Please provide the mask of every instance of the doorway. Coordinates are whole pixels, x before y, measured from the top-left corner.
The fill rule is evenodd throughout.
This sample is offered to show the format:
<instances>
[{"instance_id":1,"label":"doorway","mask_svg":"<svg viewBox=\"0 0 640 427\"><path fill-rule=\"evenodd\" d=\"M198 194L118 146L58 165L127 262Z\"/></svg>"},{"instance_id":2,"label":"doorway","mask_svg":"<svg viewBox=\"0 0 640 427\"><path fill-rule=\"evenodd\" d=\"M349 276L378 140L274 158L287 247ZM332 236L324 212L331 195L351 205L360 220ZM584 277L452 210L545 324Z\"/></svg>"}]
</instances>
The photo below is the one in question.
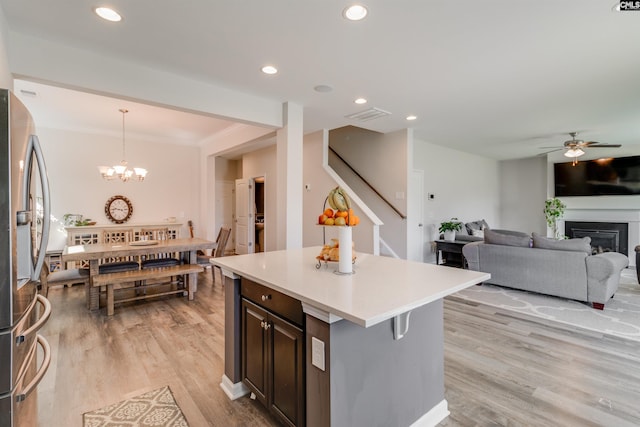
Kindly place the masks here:
<instances>
[{"instance_id":1,"label":"doorway","mask_svg":"<svg viewBox=\"0 0 640 427\"><path fill-rule=\"evenodd\" d=\"M264 192L265 181L264 176L254 178L255 188L254 195L255 213L256 211L255 220L255 252L264 252L265 244L265 223L264 219L265 191Z\"/></svg>"},{"instance_id":2,"label":"doorway","mask_svg":"<svg viewBox=\"0 0 640 427\"><path fill-rule=\"evenodd\" d=\"M240 179L236 180L235 190L236 206L236 216L235 220L236 230L236 243L235 248L237 254L242 254L260 252L265 252L266 242L265 193L265 185L266 181L264 176L258 176L247 179Z\"/></svg>"}]
</instances>

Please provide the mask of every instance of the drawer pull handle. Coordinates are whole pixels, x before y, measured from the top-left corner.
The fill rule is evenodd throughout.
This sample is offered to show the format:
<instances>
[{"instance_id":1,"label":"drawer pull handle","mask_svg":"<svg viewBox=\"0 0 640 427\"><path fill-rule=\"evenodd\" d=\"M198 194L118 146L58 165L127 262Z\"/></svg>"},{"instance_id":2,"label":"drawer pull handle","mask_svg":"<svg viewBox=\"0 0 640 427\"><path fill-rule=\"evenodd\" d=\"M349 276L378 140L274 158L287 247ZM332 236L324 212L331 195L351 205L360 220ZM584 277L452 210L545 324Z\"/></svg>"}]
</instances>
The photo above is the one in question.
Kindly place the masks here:
<instances>
[{"instance_id":1,"label":"drawer pull handle","mask_svg":"<svg viewBox=\"0 0 640 427\"><path fill-rule=\"evenodd\" d=\"M271 299L271 295L262 295L261 297L262 301L267 301Z\"/></svg>"}]
</instances>

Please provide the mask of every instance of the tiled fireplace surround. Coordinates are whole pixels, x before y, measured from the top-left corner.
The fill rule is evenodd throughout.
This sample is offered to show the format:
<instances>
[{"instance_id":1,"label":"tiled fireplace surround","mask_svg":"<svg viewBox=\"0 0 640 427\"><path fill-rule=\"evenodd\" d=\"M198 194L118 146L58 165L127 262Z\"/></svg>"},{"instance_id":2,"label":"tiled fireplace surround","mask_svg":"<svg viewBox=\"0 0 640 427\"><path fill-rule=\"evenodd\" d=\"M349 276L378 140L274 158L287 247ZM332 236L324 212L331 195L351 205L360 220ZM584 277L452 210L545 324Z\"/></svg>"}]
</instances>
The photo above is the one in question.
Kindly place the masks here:
<instances>
[{"instance_id":1,"label":"tiled fireplace surround","mask_svg":"<svg viewBox=\"0 0 640 427\"><path fill-rule=\"evenodd\" d=\"M601 222L624 223L628 223L628 255L630 264L629 266L635 268L635 253L634 248L640 244L640 209L588 209L566 209L563 220L558 222L559 230L564 230L565 225L565 221Z\"/></svg>"}]
</instances>

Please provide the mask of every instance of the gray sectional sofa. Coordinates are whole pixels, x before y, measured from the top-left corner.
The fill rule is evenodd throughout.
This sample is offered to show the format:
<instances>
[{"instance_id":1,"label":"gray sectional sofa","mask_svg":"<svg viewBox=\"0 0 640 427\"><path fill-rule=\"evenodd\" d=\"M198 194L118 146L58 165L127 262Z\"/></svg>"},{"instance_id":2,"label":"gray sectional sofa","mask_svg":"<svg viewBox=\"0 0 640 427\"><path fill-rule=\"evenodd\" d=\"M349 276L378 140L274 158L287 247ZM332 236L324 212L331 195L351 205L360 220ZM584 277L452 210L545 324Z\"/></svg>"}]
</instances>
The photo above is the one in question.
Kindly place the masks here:
<instances>
[{"instance_id":1,"label":"gray sectional sofa","mask_svg":"<svg viewBox=\"0 0 640 427\"><path fill-rule=\"evenodd\" d=\"M524 233L509 231L485 230L484 241L470 242L463 247L463 254L468 263L469 269L490 273L492 278L486 282L502 286L587 302L597 309L603 309L605 304L615 293L618 287L622 270L628 266L628 258L623 254L612 252L593 255L589 238L561 240L550 239L535 233L531 236Z\"/></svg>"}]
</instances>

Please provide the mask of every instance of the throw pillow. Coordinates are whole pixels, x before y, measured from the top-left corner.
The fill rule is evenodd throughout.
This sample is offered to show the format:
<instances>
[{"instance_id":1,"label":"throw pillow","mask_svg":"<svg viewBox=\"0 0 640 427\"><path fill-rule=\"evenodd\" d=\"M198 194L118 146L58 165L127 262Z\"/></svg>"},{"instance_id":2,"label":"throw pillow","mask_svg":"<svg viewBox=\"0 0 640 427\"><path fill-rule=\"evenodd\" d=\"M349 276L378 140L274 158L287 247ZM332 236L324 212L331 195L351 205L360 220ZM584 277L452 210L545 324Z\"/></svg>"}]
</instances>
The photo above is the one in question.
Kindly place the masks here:
<instances>
[{"instance_id":1,"label":"throw pillow","mask_svg":"<svg viewBox=\"0 0 640 427\"><path fill-rule=\"evenodd\" d=\"M484 238L484 230L479 230L473 229L472 231L472 235L476 237L479 237Z\"/></svg>"},{"instance_id":2,"label":"throw pillow","mask_svg":"<svg viewBox=\"0 0 640 427\"><path fill-rule=\"evenodd\" d=\"M465 223L465 227L469 235L473 235L473 232L476 230L480 230L480 226L475 222L467 222L469 223Z\"/></svg>"},{"instance_id":3,"label":"throw pillow","mask_svg":"<svg viewBox=\"0 0 640 427\"><path fill-rule=\"evenodd\" d=\"M588 254L592 254L591 241L591 237L576 238L563 240L559 240L542 236L534 232L533 235L533 247L535 248L568 251L584 252Z\"/></svg>"},{"instance_id":4,"label":"throw pillow","mask_svg":"<svg viewBox=\"0 0 640 427\"><path fill-rule=\"evenodd\" d=\"M510 231L507 233L503 233L499 231L488 229L484 229L484 239L485 243L490 244L502 245L509 246L526 247L530 247L530 243L531 239L527 234L518 232L514 232Z\"/></svg>"},{"instance_id":5,"label":"throw pillow","mask_svg":"<svg viewBox=\"0 0 640 427\"><path fill-rule=\"evenodd\" d=\"M488 224L484 219L472 222L470 222L465 224L465 227L469 235L473 235L474 230L479 230L481 231L489 228Z\"/></svg>"}]
</instances>

